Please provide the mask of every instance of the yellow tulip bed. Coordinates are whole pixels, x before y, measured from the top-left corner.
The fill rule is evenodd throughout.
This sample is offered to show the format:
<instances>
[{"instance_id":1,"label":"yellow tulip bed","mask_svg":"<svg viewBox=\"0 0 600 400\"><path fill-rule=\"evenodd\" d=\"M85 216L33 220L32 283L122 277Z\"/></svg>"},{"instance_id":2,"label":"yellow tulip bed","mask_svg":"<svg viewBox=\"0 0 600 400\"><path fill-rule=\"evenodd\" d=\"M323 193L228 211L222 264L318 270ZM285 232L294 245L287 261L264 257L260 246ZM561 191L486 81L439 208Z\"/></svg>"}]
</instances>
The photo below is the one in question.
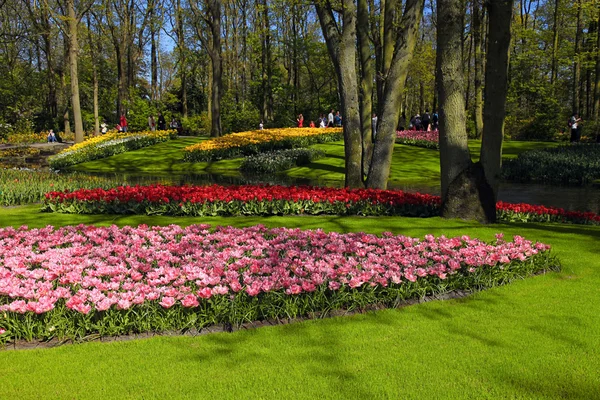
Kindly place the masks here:
<instances>
[{"instance_id":1,"label":"yellow tulip bed","mask_svg":"<svg viewBox=\"0 0 600 400\"><path fill-rule=\"evenodd\" d=\"M50 167L54 169L58 169L85 162L107 157L129 151L134 150L167 141L177 136L177 130L165 130L163 131L146 131L130 133L120 132L112 132L101 136L93 137L80 143L74 145L62 151L49 159Z\"/></svg>"},{"instance_id":2,"label":"yellow tulip bed","mask_svg":"<svg viewBox=\"0 0 600 400\"><path fill-rule=\"evenodd\" d=\"M314 144L341 140L343 136L342 128L283 128L279 129L268 129L242 132L230 134L202 142L185 148L184 160L191 162L208 161L227 158L232 158L260 153L267 151L304 147Z\"/></svg>"}]
</instances>

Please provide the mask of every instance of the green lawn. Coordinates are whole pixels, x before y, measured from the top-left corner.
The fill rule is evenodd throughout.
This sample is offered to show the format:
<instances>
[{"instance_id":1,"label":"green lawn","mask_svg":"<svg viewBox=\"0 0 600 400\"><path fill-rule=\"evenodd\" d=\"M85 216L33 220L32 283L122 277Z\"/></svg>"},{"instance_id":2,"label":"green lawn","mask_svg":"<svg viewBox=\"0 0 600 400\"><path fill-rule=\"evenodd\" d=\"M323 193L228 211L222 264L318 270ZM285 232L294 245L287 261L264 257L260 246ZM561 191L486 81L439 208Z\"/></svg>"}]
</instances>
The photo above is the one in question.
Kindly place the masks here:
<instances>
[{"instance_id":1,"label":"green lawn","mask_svg":"<svg viewBox=\"0 0 600 400\"><path fill-rule=\"evenodd\" d=\"M107 158L76 165L70 169L83 172L118 173L138 173L187 174L191 173L200 174L207 173L236 174L243 159L222 160L214 162L192 163L186 163L182 161L184 147L206 140L206 138L184 137L134 151L124 153Z\"/></svg>"},{"instance_id":2,"label":"green lawn","mask_svg":"<svg viewBox=\"0 0 600 400\"><path fill-rule=\"evenodd\" d=\"M462 399L600 399L600 289L600 227L570 225L513 223L485 226L472 222L434 218L422 219L391 217L372 218L327 216L176 218L168 217L46 214L38 212L39 204L19 207L0 208L0 226L59 226L77 224L155 225L203 223L240 226L258 224L347 232L362 231L376 233L385 231L421 237L427 234L454 236L466 234L491 241L497 231L550 243L563 264L562 272L533 277L456 300L436 301L403 308L350 316L197 337L167 337L106 343L95 342L44 349L0 352L0 399L220 399L224 398L307 399L319 398ZM395 154L393 176L399 180L410 178L434 179L439 169L435 151L397 145L399 151ZM329 157L306 168L303 176L319 172L336 176L343 160L335 157L344 152L338 144L320 145L327 149ZM162 149L161 163L171 166L168 154L172 150ZM159 156L141 151L140 164ZM511 155L523 148L516 146Z\"/></svg>"},{"instance_id":3,"label":"green lawn","mask_svg":"<svg viewBox=\"0 0 600 400\"><path fill-rule=\"evenodd\" d=\"M56 226L81 223L106 224L178 224L203 223L243 226L262 223L266 225L324 229L345 232L361 230L376 233L388 231L421 237L428 233L452 236L466 234L490 240L497 231L551 243L563 263L563 271L520 281L458 300L440 301L361 315L262 328L230 334L222 333L199 337L166 337L124 342L83 344L50 349L0 352L0 399L75 398L79 399L250 398L516 398L599 398L600 376L600 313L600 228L568 225L511 224L488 227L464 221L446 221L441 219L308 217L234 218L180 218L133 216L80 216L37 213L38 206L0 208L0 225Z\"/></svg>"},{"instance_id":4,"label":"green lawn","mask_svg":"<svg viewBox=\"0 0 600 400\"><path fill-rule=\"evenodd\" d=\"M182 162L182 148L206 139L186 137L155 145L148 148L121 154L103 159L77 165L71 169L84 172L156 174L195 174L214 173L223 175L238 176L242 158L209 162L187 163ZM396 144L390 174L390 185L400 186L404 185L439 186L440 172L438 151L410 146ZM290 169L284 173L292 178L310 179L315 182L330 183L344 181L344 148L342 141L315 145L313 147L323 150L327 156L306 166ZM543 142L512 142L504 142L503 151L505 158L511 158L524 151L555 146L559 143ZM471 140L469 145L473 158L478 159L481 141Z\"/></svg>"}]
</instances>

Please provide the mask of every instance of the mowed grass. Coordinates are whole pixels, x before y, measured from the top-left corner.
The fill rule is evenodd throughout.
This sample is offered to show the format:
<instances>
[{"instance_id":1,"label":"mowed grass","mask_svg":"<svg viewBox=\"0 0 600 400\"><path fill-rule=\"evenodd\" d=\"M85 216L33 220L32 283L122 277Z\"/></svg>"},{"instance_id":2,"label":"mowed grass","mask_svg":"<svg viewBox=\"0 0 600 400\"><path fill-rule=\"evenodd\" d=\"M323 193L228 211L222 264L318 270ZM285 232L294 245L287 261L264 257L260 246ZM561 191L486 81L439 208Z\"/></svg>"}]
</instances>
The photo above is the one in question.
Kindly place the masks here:
<instances>
[{"instance_id":1,"label":"mowed grass","mask_svg":"<svg viewBox=\"0 0 600 400\"><path fill-rule=\"evenodd\" d=\"M161 337L123 342L78 344L49 349L0 352L0 399L180 399L245 398L285 399L335 398L448 399L485 398L600 399L600 312L600 228L573 225L511 224L488 226L457 220L396 218L322 217L178 218L137 216L77 215L44 214L37 211L39 206L0 208L0 225L40 227L50 224L57 226L81 223L131 225L143 223L152 225L201 223L242 226L257 224L306 228L345 232L364 231L374 233L386 231L420 237L429 234L455 236L465 234L489 240L498 232L550 243L564 264L562 272L533 277L457 300L438 301L392 310L229 333L220 333L197 337Z\"/></svg>"},{"instance_id":2,"label":"mowed grass","mask_svg":"<svg viewBox=\"0 0 600 400\"><path fill-rule=\"evenodd\" d=\"M337 217L333 216L175 218L169 217L39 214L39 204L21 207L0 208L0 226L60 226L78 224L155 225L205 223L216 225L248 226L258 224L344 232L390 232L420 237L428 234L457 236L465 234L491 241L497 232L550 243L563 265L562 272L533 277L456 300L436 301L398 309L228 333L194 337L167 337L107 343L92 342L49 349L0 351L0 399L225 399L229 398L300 399L324 398L347 399L389 398L394 399L501 399L506 398L559 399L600 399L600 312L600 227L546 224L502 224L486 227L473 222L439 219ZM434 181L440 177L437 151L397 145L391 176L397 181ZM343 148L340 143L317 145L327 150L328 158L288 173L300 176L342 180ZM176 140L161 150L164 160L153 151L142 151L131 160L127 173L143 168L154 159L166 169L172 168ZM524 146L522 141L512 151L507 143L504 152L517 154ZM476 154L477 142L470 144ZM116 157L131 157L132 152Z\"/></svg>"},{"instance_id":3,"label":"mowed grass","mask_svg":"<svg viewBox=\"0 0 600 400\"><path fill-rule=\"evenodd\" d=\"M106 173L151 174L205 174L209 173L233 176L238 176L242 158L221 160L213 162L186 163L182 161L184 147L208 139L184 137L142 149L121 154L108 158L76 165L71 169L84 172ZM439 185L440 173L438 150L426 149L411 146L396 144L392 161L389 186L400 187L404 185L433 186ZM283 173L290 177L310 180L317 183L339 185L344 179L344 148L343 141L318 145L311 146L325 151L326 157L305 166L293 168ZM549 142L522 142L510 141L503 144L503 156L509 159L524 151L555 146L559 143ZM469 146L473 159L478 160L481 141L471 140Z\"/></svg>"},{"instance_id":4,"label":"mowed grass","mask_svg":"<svg viewBox=\"0 0 600 400\"><path fill-rule=\"evenodd\" d=\"M231 159L212 162L192 163L183 162L183 148L208 139L203 137L183 137L145 148L102 159L76 165L70 168L75 171L101 173L136 173L189 174L204 174L208 173L231 174L236 174L243 159Z\"/></svg>"}]
</instances>

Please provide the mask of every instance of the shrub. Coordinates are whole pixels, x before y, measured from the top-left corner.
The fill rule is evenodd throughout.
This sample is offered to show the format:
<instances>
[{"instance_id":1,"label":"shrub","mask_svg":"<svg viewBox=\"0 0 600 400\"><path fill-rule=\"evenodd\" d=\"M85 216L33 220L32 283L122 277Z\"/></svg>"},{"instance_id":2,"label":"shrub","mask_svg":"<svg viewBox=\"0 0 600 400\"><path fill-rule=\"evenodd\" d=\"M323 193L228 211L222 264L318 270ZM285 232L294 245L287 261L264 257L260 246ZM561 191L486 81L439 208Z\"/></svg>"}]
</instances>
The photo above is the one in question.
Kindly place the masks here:
<instances>
[{"instance_id":1,"label":"shrub","mask_svg":"<svg viewBox=\"0 0 600 400\"><path fill-rule=\"evenodd\" d=\"M261 152L310 146L314 144L341 140L343 136L341 128L286 128L282 129L269 129L243 132L231 134L199 143L185 148L184 160L190 162L210 161L227 158L232 158L256 154Z\"/></svg>"},{"instance_id":2,"label":"shrub","mask_svg":"<svg viewBox=\"0 0 600 400\"><path fill-rule=\"evenodd\" d=\"M77 164L103 158L163 142L176 137L177 131L173 130L152 132L148 131L133 133L113 132L100 136L89 139L64 150L55 156L49 158L50 167L54 169L59 169L71 166Z\"/></svg>"},{"instance_id":3,"label":"shrub","mask_svg":"<svg viewBox=\"0 0 600 400\"><path fill-rule=\"evenodd\" d=\"M182 118L181 122L183 131L183 135L190 136L205 136L209 135L210 131L210 127L208 118L208 114L205 112L200 113L202 114L184 118Z\"/></svg>"},{"instance_id":4,"label":"shrub","mask_svg":"<svg viewBox=\"0 0 600 400\"><path fill-rule=\"evenodd\" d=\"M528 151L521 154L515 159L505 161L502 170L504 178L508 180L523 182L535 182L557 184L563 184L584 185L600 178L600 144L575 144L548 149Z\"/></svg>"},{"instance_id":5,"label":"shrub","mask_svg":"<svg viewBox=\"0 0 600 400\"><path fill-rule=\"evenodd\" d=\"M324 157L325 153L321 150L300 148L298 149L291 149L260 153L246 158L240 167L241 171L259 173L274 173L283 171L294 167L311 163L313 161Z\"/></svg>"}]
</instances>

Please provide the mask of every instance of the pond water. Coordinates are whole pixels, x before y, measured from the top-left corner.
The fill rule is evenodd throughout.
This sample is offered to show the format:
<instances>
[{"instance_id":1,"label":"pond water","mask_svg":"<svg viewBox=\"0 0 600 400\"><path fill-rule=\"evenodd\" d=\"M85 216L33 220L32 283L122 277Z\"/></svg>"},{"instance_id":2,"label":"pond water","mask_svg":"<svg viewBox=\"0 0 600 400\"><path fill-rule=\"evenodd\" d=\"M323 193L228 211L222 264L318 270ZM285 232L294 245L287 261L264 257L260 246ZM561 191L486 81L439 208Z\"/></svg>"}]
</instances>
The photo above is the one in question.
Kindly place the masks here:
<instances>
[{"instance_id":1,"label":"pond water","mask_svg":"<svg viewBox=\"0 0 600 400\"><path fill-rule=\"evenodd\" d=\"M500 185L499 200L512 203L524 203L562 208L571 211L589 211L600 214L600 185L582 187L513 183L505 182ZM203 185L210 184L231 185L254 184L301 185L343 187L343 181L329 181L293 178L283 175L238 175L232 176L216 174L170 175L120 174L94 174L101 176L106 176L122 180L124 184L149 184L153 183L172 184L196 184ZM440 185L408 185L391 183L388 188L403 190L409 192L416 192L440 195Z\"/></svg>"}]
</instances>

